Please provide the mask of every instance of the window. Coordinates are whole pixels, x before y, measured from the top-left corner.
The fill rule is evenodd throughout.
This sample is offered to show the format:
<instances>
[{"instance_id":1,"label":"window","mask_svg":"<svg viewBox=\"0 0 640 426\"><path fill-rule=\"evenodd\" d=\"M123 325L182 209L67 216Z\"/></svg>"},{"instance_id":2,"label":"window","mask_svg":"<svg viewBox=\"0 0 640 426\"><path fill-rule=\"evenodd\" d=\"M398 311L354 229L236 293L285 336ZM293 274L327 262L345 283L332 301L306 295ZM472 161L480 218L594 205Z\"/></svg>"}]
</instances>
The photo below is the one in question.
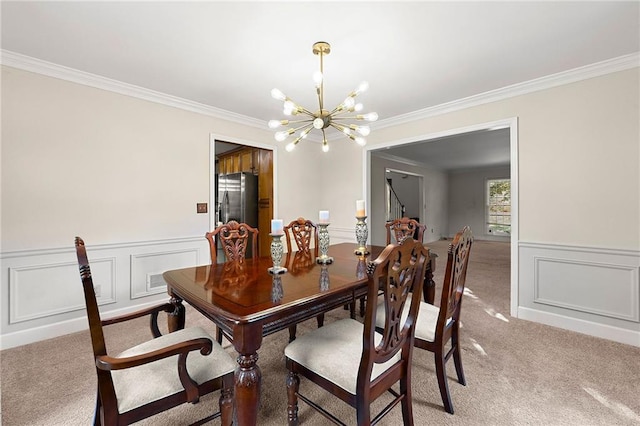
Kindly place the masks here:
<instances>
[{"instance_id":1,"label":"window","mask_svg":"<svg viewBox=\"0 0 640 426\"><path fill-rule=\"evenodd\" d=\"M511 229L511 194L510 179L489 179L487 182L487 198L486 231L489 234L504 235L510 235Z\"/></svg>"}]
</instances>

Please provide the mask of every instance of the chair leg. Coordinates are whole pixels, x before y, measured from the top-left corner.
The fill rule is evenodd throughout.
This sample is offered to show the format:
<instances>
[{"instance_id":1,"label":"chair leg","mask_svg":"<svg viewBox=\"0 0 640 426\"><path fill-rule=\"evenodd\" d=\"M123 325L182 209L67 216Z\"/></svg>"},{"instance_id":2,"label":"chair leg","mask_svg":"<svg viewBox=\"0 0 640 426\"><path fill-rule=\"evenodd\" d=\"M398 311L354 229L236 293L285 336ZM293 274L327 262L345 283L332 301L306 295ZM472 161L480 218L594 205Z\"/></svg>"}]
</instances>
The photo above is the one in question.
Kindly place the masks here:
<instances>
[{"instance_id":1,"label":"chair leg","mask_svg":"<svg viewBox=\"0 0 640 426\"><path fill-rule=\"evenodd\" d=\"M356 408L357 412L357 422L358 426L371 426L371 419L370 408L369 404L365 404L362 400L361 403L358 403Z\"/></svg>"},{"instance_id":2,"label":"chair leg","mask_svg":"<svg viewBox=\"0 0 640 426\"><path fill-rule=\"evenodd\" d=\"M466 386L466 380L464 374L461 358L460 347L458 337L458 328L456 323L456 327L453 331L451 343L453 346L453 353L454 363L458 379L458 381L461 385Z\"/></svg>"},{"instance_id":3,"label":"chair leg","mask_svg":"<svg viewBox=\"0 0 640 426\"><path fill-rule=\"evenodd\" d=\"M223 335L222 330L220 327L216 327L216 339L219 344L222 344L222 339Z\"/></svg>"},{"instance_id":4,"label":"chair leg","mask_svg":"<svg viewBox=\"0 0 640 426\"><path fill-rule=\"evenodd\" d=\"M356 307L355 300L351 302L350 302L349 306L350 310L350 317L351 319L355 319L356 317Z\"/></svg>"},{"instance_id":5,"label":"chair leg","mask_svg":"<svg viewBox=\"0 0 640 426\"><path fill-rule=\"evenodd\" d=\"M287 387L288 403L287 409L288 417L288 426L298 426L298 401L297 394L299 390L299 386L300 382L299 376L295 373L290 371L287 376L286 383Z\"/></svg>"},{"instance_id":6,"label":"chair leg","mask_svg":"<svg viewBox=\"0 0 640 426\"><path fill-rule=\"evenodd\" d=\"M317 319L317 324L318 328L322 327L324 323L324 312L323 314L319 314L316 319Z\"/></svg>"},{"instance_id":7,"label":"chair leg","mask_svg":"<svg viewBox=\"0 0 640 426\"><path fill-rule=\"evenodd\" d=\"M233 414L234 402L233 398L234 380L234 375L232 374L223 379L223 384L219 401L219 408L221 415L221 426L231 426L233 423Z\"/></svg>"},{"instance_id":8,"label":"chair leg","mask_svg":"<svg viewBox=\"0 0 640 426\"><path fill-rule=\"evenodd\" d=\"M296 339L297 327L295 324L289 327L289 343L293 342Z\"/></svg>"},{"instance_id":9,"label":"chair leg","mask_svg":"<svg viewBox=\"0 0 640 426\"><path fill-rule=\"evenodd\" d=\"M446 373L445 365L446 361L444 357L444 348L439 348L434 352L436 374L443 404L446 411L451 414L454 414L453 406L451 400Z\"/></svg>"},{"instance_id":10,"label":"chair leg","mask_svg":"<svg viewBox=\"0 0 640 426\"><path fill-rule=\"evenodd\" d=\"M411 383L411 377L408 372L407 377L400 380L400 393L406 395L401 402L402 413L403 417L403 425L408 426L413 426L412 398Z\"/></svg>"},{"instance_id":11,"label":"chair leg","mask_svg":"<svg viewBox=\"0 0 640 426\"><path fill-rule=\"evenodd\" d=\"M99 392L97 392L96 399L95 409L93 423L94 426L101 426L101 402Z\"/></svg>"},{"instance_id":12,"label":"chair leg","mask_svg":"<svg viewBox=\"0 0 640 426\"><path fill-rule=\"evenodd\" d=\"M361 297L363 298L360 298L360 307L359 305L360 313L360 317L364 317L366 309L365 301L365 297Z\"/></svg>"}]
</instances>

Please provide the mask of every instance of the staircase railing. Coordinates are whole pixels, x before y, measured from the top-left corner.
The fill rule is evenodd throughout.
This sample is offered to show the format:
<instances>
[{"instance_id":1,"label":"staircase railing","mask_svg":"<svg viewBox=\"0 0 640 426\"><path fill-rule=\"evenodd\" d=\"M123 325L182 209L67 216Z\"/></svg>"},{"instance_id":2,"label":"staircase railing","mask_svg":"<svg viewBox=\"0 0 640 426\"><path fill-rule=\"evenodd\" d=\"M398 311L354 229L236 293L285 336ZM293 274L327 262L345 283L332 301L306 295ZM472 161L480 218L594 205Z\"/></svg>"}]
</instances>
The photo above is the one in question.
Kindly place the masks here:
<instances>
[{"instance_id":1,"label":"staircase railing","mask_svg":"<svg viewBox=\"0 0 640 426\"><path fill-rule=\"evenodd\" d=\"M386 187L387 195L387 214L386 221L388 221L404 217L405 213L405 206L401 202L391 184L390 179L387 179Z\"/></svg>"}]
</instances>

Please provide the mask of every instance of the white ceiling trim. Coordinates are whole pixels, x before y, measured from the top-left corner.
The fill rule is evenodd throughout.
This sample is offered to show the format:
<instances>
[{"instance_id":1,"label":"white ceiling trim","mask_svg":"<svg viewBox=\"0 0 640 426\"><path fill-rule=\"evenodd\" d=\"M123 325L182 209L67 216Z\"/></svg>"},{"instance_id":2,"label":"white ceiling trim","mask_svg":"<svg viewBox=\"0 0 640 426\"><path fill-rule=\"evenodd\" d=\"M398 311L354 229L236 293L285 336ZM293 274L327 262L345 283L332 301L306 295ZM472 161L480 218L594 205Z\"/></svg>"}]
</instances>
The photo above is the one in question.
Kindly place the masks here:
<instances>
[{"instance_id":1,"label":"white ceiling trim","mask_svg":"<svg viewBox=\"0 0 640 426\"><path fill-rule=\"evenodd\" d=\"M265 121L159 92L45 61L2 49L0 57L0 64L64 80L141 99L262 129L266 128ZM546 89L640 66L640 53L634 53L540 78L508 86L498 89L379 121L370 125L373 130L402 124L459 110Z\"/></svg>"},{"instance_id":2,"label":"white ceiling trim","mask_svg":"<svg viewBox=\"0 0 640 426\"><path fill-rule=\"evenodd\" d=\"M0 58L0 64L79 84L109 91L193 112L262 129L266 128L266 122L254 118L188 100L108 78L45 61L3 49Z\"/></svg>"},{"instance_id":3,"label":"white ceiling trim","mask_svg":"<svg viewBox=\"0 0 640 426\"><path fill-rule=\"evenodd\" d=\"M407 123L452 112L459 110L526 94L604 75L629 69L640 66L640 53L634 53L574 69L516 84L453 101L379 121L371 125L372 129L378 129Z\"/></svg>"}]
</instances>

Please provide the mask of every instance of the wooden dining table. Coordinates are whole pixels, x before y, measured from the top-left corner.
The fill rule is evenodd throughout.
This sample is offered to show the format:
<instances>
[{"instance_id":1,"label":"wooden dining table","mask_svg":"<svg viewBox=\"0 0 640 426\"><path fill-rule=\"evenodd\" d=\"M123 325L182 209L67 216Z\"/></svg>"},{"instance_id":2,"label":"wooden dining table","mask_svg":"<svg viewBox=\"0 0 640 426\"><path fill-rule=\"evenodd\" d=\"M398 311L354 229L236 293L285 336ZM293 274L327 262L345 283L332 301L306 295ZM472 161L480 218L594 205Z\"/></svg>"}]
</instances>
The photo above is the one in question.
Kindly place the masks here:
<instances>
[{"instance_id":1,"label":"wooden dining table","mask_svg":"<svg viewBox=\"0 0 640 426\"><path fill-rule=\"evenodd\" d=\"M288 252L283 266L288 269L286 273L274 275L267 271L272 265L271 257L248 258L243 261L191 267L163 272L163 276L168 286L168 291L175 308L169 326L171 331L184 327L184 300L219 327L230 340L238 354L235 378L235 397L237 421L238 425L256 425L260 401L261 371L258 365L258 353L263 337L336 308L350 304L367 294L367 262L376 258L385 247L369 246L370 253L367 257L353 254L358 244L340 243L329 247L329 254L334 260L329 264L317 264L315 252ZM432 274L435 267L435 257L432 257L425 282L424 297L433 285Z\"/></svg>"}]
</instances>

